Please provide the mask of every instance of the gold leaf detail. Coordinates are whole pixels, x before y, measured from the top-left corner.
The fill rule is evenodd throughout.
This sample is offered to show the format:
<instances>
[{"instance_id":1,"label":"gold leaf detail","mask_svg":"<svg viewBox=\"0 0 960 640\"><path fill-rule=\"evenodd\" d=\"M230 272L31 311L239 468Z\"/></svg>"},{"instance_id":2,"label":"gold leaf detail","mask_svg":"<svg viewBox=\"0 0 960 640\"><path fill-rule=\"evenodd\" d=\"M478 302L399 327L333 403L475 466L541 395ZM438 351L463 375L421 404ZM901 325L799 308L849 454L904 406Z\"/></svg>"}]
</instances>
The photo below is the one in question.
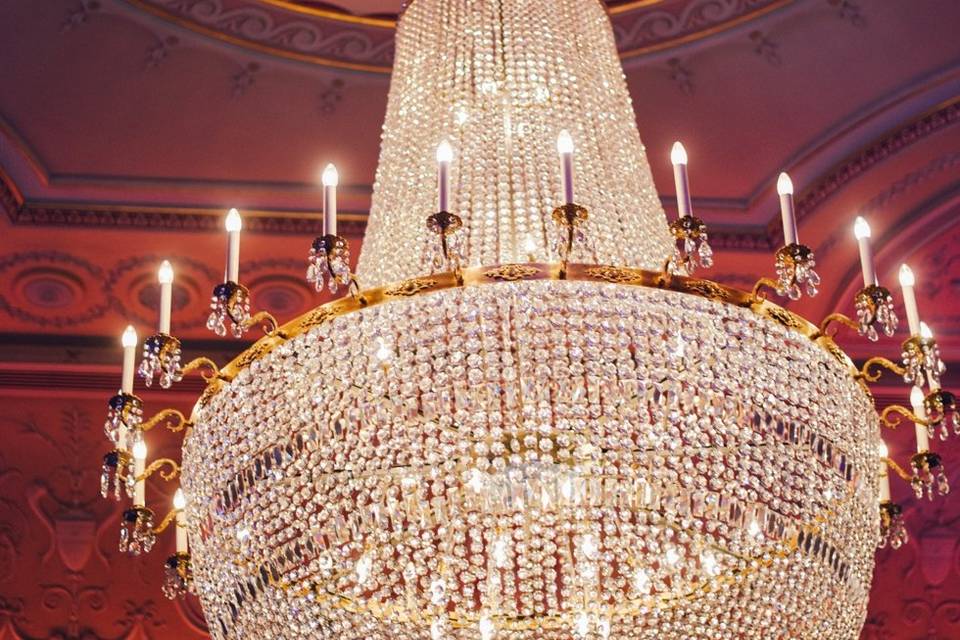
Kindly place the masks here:
<instances>
[{"instance_id":1,"label":"gold leaf detail","mask_svg":"<svg viewBox=\"0 0 960 640\"><path fill-rule=\"evenodd\" d=\"M586 270L586 274L591 277L613 283L625 284L626 283L635 283L641 281L641 273L637 270L621 267L602 266L590 268Z\"/></svg>"},{"instance_id":2,"label":"gold leaf detail","mask_svg":"<svg viewBox=\"0 0 960 640\"><path fill-rule=\"evenodd\" d=\"M320 308L314 310L305 321L301 324L302 328L306 328L318 326L328 321L328 320L336 315L333 310L326 308Z\"/></svg>"},{"instance_id":3,"label":"gold leaf detail","mask_svg":"<svg viewBox=\"0 0 960 640\"><path fill-rule=\"evenodd\" d=\"M406 280L395 286L385 291L384 294L389 297L407 296L407 297L415 295L421 291L437 284L437 280L422 278L415 278Z\"/></svg>"},{"instance_id":4,"label":"gold leaf detail","mask_svg":"<svg viewBox=\"0 0 960 640\"><path fill-rule=\"evenodd\" d=\"M782 325L789 328L800 329L803 325L794 314L784 309L776 307L767 308L767 315L772 319Z\"/></svg>"},{"instance_id":5,"label":"gold leaf detail","mask_svg":"<svg viewBox=\"0 0 960 640\"><path fill-rule=\"evenodd\" d=\"M708 280L691 280L686 283L686 287L688 291L695 293L712 300L726 300L729 296L727 290L718 284Z\"/></svg>"},{"instance_id":6,"label":"gold leaf detail","mask_svg":"<svg viewBox=\"0 0 960 640\"><path fill-rule=\"evenodd\" d=\"M529 278L539 273L539 269L530 266L514 264L507 264L483 273L486 277L498 280L513 281Z\"/></svg>"}]
</instances>

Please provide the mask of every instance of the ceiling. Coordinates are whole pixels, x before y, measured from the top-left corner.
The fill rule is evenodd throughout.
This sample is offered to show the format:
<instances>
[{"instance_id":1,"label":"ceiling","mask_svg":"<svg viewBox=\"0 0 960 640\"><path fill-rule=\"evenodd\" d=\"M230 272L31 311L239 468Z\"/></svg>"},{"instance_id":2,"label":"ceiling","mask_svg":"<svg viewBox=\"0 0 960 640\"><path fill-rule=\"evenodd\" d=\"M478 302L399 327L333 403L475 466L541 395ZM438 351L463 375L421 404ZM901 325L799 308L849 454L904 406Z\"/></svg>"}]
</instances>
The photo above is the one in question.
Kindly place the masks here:
<instances>
[{"instance_id":1,"label":"ceiling","mask_svg":"<svg viewBox=\"0 0 960 640\"><path fill-rule=\"evenodd\" d=\"M97 422L117 376L117 335L129 320L144 333L154 325L156 263L170 256L178 269L173 326L188 348L225 359L240 348L236 343L213 339L203 326L211 287L222 276L222 213L233 205L246 212L242 268L256 306L288 319L323 301L302 282L306 253L319 225L318 169L331 161L340 169L346 232L358 251L369 202L389 81L398 1L162 0L7 0L0 31L0 397L11 400L0 458L0 481L14 498L0 505L0 638L198 637L203 622L189 605L170 606L159 596L157 558L132 562L113 554L116 511L92 499L98 477L89 468L102 445ZM960 4L953 0L906 3L881 0L642 0L610 4L610 14L644 142L668 216L675 215L669 147L678 138L688 148L695 211L708 223L718 257L708 276L746 289L772 270L772 253L781 243L775 176L787 169L797 185L800 237L815 250L825 283L821 296L791 306L816 321L836 309L852 314L852 297L861 284L851 221L858 212L870 217L880 278L893 288L898 263L907 258L918 274L921 311L940 336L946 358L960 371L960 309L953 296L960 293L960 40ZM908 525L925 544L879 555L878 581L864 638L960 638L960 563L953 526L960 514L955 502L908 507ZM841 342L855 358L899 355L895 342L873 345L843 334ZM902 402L903 388L890 379L877 393ZM895 454L909 451L909 432L892 435ZM946 458L960 461L958 446L947 443ZM179 392L170 401L186 404L191 393Z\"/></svg>"}]
</instances>

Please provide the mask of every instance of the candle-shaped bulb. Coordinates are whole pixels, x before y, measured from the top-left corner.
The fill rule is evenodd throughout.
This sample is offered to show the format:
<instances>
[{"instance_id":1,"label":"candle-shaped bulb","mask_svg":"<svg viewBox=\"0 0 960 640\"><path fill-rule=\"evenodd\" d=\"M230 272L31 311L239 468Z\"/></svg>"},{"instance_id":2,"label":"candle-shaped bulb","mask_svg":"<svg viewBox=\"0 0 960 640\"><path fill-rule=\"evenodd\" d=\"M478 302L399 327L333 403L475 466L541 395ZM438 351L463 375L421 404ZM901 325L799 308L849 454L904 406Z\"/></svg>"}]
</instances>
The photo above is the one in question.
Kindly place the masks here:
<instances>
[{"instance_id":1,"label":"candle-shaped bulb","mask_svg":"<svg viewBox=\"0 0 960 640\"><path fill-rule=\"evenodd\" d=\"M863 217L859 216L855 219L854 230L855 236L858 240L871 238L871 229L869 224Z\"/></svg>"},{"instance_id":2,"label":"candle-shaped bulb","mask_svg":"<svg viewBox=\"0 0 960 640\"><path fill-rule=\"evenodd\" d=\"M918 386L913 386L910 395L910 399L914 415L918 419L915 423L916 449L918 453L929 451L929 434L926 423L926 415L924 403L925 397L922 389Z\"/></svg>"},{"instance_id":3,"label":"candle-shaped bulb","mask_svg":"<svg viewBox=\"0 0 960 640\"><path fill-rule=\"evenodd\" d=\"M438 146L436 152L436 158L438 163L448 163L452 161L453 157L453 148L447 140L443 140Z\"/></svg>"},{"instance_id":4,"label":"candle-shaped bulb","mask_svg":"<svg viewBox=\"0 0 960 640\"><path fill-rule=\"evenodd\" d=\"M161 264L158 271L158 281L162 284L171 284L174 278L174 274L172 266L168 260L164 260Z\"/></svg>"},{"instance_id":5,"label":"candle-shaped bulb","mask_svg":"<svg viewBox=\"0 0 960 640\"><path fill-rule=\"evenodd\" d=\"M792 195L794 192L794 188L792 180L786 172L780 172L777 183L777 190L779 195Z\"/></svg>"},{"instance_id":6,"label":"candle-shaped bulb","mask_svg":"<svg viewBox=\"0 0 960 640\"><path fill-rule=\"evenodd\" d=\"M128 325L124 331L121 338L121 343L124 348L129 348L136 347L138 339L137 333L135 329L132 325Z\"/></svg>"},{"instance_id":7,"label":"candle-shaped bulb","mask_svg":"<svg viewBox=\"0 0 960 640\"><path fill-rule=\"evenodd\" d=\"M186 500L181 488L178 488L175 493L173 499L173 505L176 510L181 511L186 508Z\"/></svg>"},{"instance_id":8,"label":"candle-shaped bulb","mask_svg":"<svg viewBox=\"0 0 960 640\"><path fill-rule=\"evenodd\" d=\"M557 140L557 148L560 158L561 180L561 185L565 203L569 204L573 204L574 200L573 175L573 162L574 142L568 131L562 130L559 134Z\"/></svg>"},{"instance_id":9,"label":"candle-shaped bulb","mask_svg":"<svg viewBox=\"0 0 960 640\"><path fill-rule=\"evenodd\" d=\"M890 483L886 459L890 455L887 446L881 439L878 446L879 468L879 484L880 500L882 504L891 500Z\"/></svg>"},{"instance_id":10,"label":"candle-shaped bulb","mask_svg":"<svg viewBox=\"0 0 960 640\"><path fill-rule=\"evenodd\" d=\"M676 141L673 145L671 151L671 163L676 166L680 164L684 165L688 163L688 157L684 147L680 141Z\"/></svg>"},{"instance_id":11,"label":"candle-shaped bulb","mask_svg":"<svg viewBox=\"0 0 960 640\"><path fill-rule=\"evenodd\" d=\"M145 442L142 440L138 440L133 447L133 455L136 460L142 461L146 459L147 455L147 448Z\"/></svg>"},{"instance_id":12,"label":"candle-shaped bulb","mask_svg":"<svg viewBox=\"0 0 960 640\"><path fill-rule=\"evenodd\" d=\"M322 174L321 179L323 186L338 186L339 180L339 175L335 166L331 163L326 166Z\"/></svg>"},{"instance_id":13,"label":"candle-shaped bulb","mask_svg":"<svg viewBox=\"0 0 960 640\"><path fill-rule=\"evenodd\" d=\"M883 440L880 440L878 447L878 454L880 458L887 458L889 455L889 451L887 446Z\"/></svg>"},{"instance_id":14,"label":"candle-shaped bulb","mask_svg":"<svg viewBox=\"0 0 960 640\"><path fill-rule=\"evenodd\" d=\"M899 271L899 281L902 287L911 287L915 285L915 277L910 267L906 264L902 264Z\"/></svg>"},{"instance_id":15,"label":"candle-shaped bulb","mask_svg":"<svg viewBox=\"0 0 960 640\"><path fill-rule=\"evenodd\" d=\"M915 414L917 408L923 410L924 395L923 391L917 386L913 386L911 390L910 397L911 404L915 410Z\"/></svg>"},{"instance_id":16,"label":"candle-shaped bulb","mask_svg":"<svg viewBox=\"0 0 960 640\"><path fill-rule=\"evenodd\" d=\"M571 154L574 150L574 144L573 139L567 130L561 130L557 139L557 149L559 154Z\"/></svg>"},{"instance_id":17,"label":"candle-shaped bulb","mask_svg":"<svg viewBox=\"0 0 960 640\"><path fill-rule=\"evenodd\" d=\"M453 158L453 149L447 140L443 140L438 146L436 152L436 157L438 164L438 207L439 211L444 212L448 211L449 201L450 166Z\"/></svg>"},{"instance_id":18,"label":"candle-shaped bulb","mask_svg":"<svg viewBox=\"0 0 960 640\"><path fill-rule=\"evenodd\" d=\"M228 213L225 220L225 227L228 232L239 232L242 228L242 219L239 212L236 208L231 208Z\"/></svg>"}]
</instances>

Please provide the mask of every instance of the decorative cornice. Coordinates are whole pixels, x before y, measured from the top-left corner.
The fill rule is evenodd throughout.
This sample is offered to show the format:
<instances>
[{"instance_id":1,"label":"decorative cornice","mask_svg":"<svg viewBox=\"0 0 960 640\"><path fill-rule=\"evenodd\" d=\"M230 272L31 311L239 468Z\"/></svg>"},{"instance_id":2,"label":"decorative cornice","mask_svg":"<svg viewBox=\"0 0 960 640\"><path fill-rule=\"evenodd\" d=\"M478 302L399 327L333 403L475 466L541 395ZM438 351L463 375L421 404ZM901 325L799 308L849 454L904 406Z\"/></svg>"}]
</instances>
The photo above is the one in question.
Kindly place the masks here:
<instances>
[{"instance_id":1,"label":"decorative cornice","mask_svg":"<svg viewBox=\"0 0 960 640\"><path fill-rule=\"evenodd\" d=\"M394 54L393 37L397 19L357 16L346 12L283 0L114 0L175 25L214 39L269 55L334 68L380 74L390 74ZM636 0L608 7L618 48L623 59L633 58L696 41L730 29L791 4L796 0L686 0L667 4L660 0Z\"/></svg>"}]
</instances>

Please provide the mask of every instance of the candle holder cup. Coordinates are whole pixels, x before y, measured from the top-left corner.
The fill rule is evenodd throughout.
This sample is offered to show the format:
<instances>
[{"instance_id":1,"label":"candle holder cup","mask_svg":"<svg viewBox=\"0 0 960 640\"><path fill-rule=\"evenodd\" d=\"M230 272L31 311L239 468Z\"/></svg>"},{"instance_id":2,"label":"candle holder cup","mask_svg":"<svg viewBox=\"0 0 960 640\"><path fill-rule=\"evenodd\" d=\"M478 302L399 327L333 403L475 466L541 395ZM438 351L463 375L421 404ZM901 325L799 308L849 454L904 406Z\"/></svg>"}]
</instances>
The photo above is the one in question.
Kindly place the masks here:
<instances>
[{"instance_id":1,"label":"candle holder cup","mask_svg":"<svg viewBox=\"0 0 960 640\"><path fill-rule=\"evenodd\" d=\"M917 498L921 499L925 494L931 501L936 494L942 496L949 493L949 483L939 454L929 451L922 451L911 457L911 467L913 471L913 476L911 480L911 485Z\"/></svg>"},{"instance_id":2,"label":"candle holder cup","mask_svg":"<svg viewBox=\"0 0 960 640\"><path fill-rule=\"evenodd\" d=\"M356 284L349 267L350 254L348 241L340 236L328 234L316 238L312 244L308 257L307 281L313 284L317 292L322 291L325 285L331 294L336 294L340 287L355 288Z\"/></svg>"},{"instance_id":3,"label":"candle holder cup","mask_svg":"<svg viewBox=\"0 0 960 640\"><path fill-rule=\"evenodd\" d=\"M211 298L211 311L206 324L207 328L219 336L226 336L229 327L230 333L236 338L241 338L249 327L250 313L250 297L248 289L240 284L232 281L228 281L215 286Z\"/></svg>"},{"instance_id":4,"label":"candle holder cup","mask_svg":"<svg viewBox=\"0 0 960 640\"><path fill-rule=\"evenodd\" d=\"M154 529L154 511L144 506L135 506L124 511L120 531L119 550L132 556L136 556L150 551L154 545L156 540Z\"/></svg>"},{"instance_id":5,"label":"candle holder cup","mask_svg":"<svg viewBox=\"0 0 960 640\"><path fill-rule=\"evenodd\" d=\"M866 287L858 292L855 297L855 305L859 334L875 342L879 339L879 333L892 338L898 325L898 319L895 312L893 298L889 290L881 286L875 284Z\"/></svg>"},{"instance_id":6,"label":"candle holder cup","mask_svg":"<svg viewBox=\"0 0 960 640\"><path fill-rule=\"evenodd\" d=\"M560 259L560 277L565 279L569 260L572 254L574 242L583 244L587 243L586 226L589 216L588 209L573 203L568 203L556 208L551 216L556 224L557 233L554 248Z\"/></svg>"},{"instance_id":7,"label":"candle holder cup","mask_svg":"<svg viewBox=\"0 0 960 640\"><path fill-rule=\"evenodd\" d=\"M431 263L433 273L442 270L450 271L456 275L458 282L462 282L462 254L459 231L463 225L462 219L455 214L445 211L441 211L428 217L426 221L427 229L438 237L439 242L435 246Z\"/></svg>"},{"instance_id":8,"label":"candle holder cup","mask_svg":"<svg viewBox=\"0 0 960 640\"><path fill-rule=\"evenodd\" d=\"M104 426L105 434L111 442L119 447L121 445L120 438L121 428L131 431L138 429L143 419L143 406L142 401L138 396L121 391L108 400L108 411ZM126 448L130 447L132 443L126 443Z\"/></svg>"},{"instance_id":9,"label":"candle holder cup","mask_svg":"<svg viewBox=\"0 0 960 640\"><path fill-rule=\"evenodd\" d=\"M152 386L155 377L158 378L160 386L165 389L182 379L182 373L180 365L181 357L181 345L180 340L166 333L158 333L146 339L144 343L142 358L138 371L144 380L146 386Z\"/></svg>"},{"instance_id":10,"label":"candle holder cup","mask_svg":"<svg viewBox=\"0 0 960 640\"><path fill-rule=\"evenodd\" d=\"M817 296L820 281L820 277L814 269L815 259L813 251L807 246L796 243L792 243L780 248L775 255L775 268L777 275L776 288L778 295L794 300L798 300L804 291L810 297Z\"/></svg>"},{"instance_id":11,"label":"candle holder cup","mask_svg":"<svg viewBox=\"0 0 960 640\"><path fill-rule=\"evenodd\" d=\"M926 381L932 386L939 386L941 374L945 372L946 368L940 356L940 351L935 339L915 335L902 342L902 362L904 371L903 378L905 383L921 385Z\"/></svg>"},{"instance_id":12,"label":"candle holder cup","mask_svg":"<svg viewBox=\"0 0 960 640\"><path fill-rule=\"evenodd\" d=\"M188 593L193 593L193 578L190 553L179 552L168 557L165 563L164 572L164 581L162 589L165 596L171 600L184 597Z\"/></svg>"},{"instance_id":13,"label":"candle holder cup","mask_svg":"<svg viewBox=\"0 0 960 640\"><path fill-rule=\"evenodd\" d=\"M878 548L884 548L888 546L894 549L898 549L908 541L908 534L903 519L901 506L888 500L880 503L880 538L878 542Z\"/></svg>"},{"instance_id":14,"label":"candle holder cup","mask_svg":"<svg viewBox=\"0 0 960 640\"><path fill-rule=\"evenodd\" d=\"M951 429L954 434L960 435L960 411L958 411L957 398L952 392L940 389L929 392L924 399L924 409L931 428L939 426L941 441L946 439Z\"/></svg>"},{"instance_id":15,"label":"candle holder cup","mask_svg":"<svg viewBox=\"0 0 960 640\"><path fill-rule=\"evenodd\" d=\"M709 244L706 224L700 219L688 214L688 216L682 216L670 223L670 230L675 239L675 252L673 258L673 265L680 270L691 276L698 267L709 268L713 265L713 251Z\"/></svg>"},{"instance_id":16,"label":"candle holder cup","mask_svg":"<svg viewBox=\"0 0 960 640\"><path fill-rule=\"evenodd\" d=\"M130 467L132 463L132 457L126 450L114 449L104 454L101 470L100 485L101 495L104 499L112 494L115 500L120 501L122 489L127 489L126 478L130 472Z\"/></svg>"}]
</instances>

